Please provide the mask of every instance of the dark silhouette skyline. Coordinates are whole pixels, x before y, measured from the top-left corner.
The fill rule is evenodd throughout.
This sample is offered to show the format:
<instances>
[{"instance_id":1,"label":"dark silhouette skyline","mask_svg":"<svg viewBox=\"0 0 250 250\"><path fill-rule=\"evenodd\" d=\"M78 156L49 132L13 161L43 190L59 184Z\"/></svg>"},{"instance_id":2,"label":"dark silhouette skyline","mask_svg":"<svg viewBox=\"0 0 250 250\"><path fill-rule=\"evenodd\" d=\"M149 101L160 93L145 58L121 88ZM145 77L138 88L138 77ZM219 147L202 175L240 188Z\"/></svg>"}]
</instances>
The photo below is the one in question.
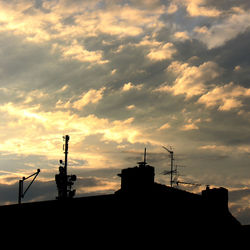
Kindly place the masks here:
<instances>
[{"instance_id":1,"label":"dark silhouette skyline","mask_svg":"<svg viewBox=\"0 0 250 250\"><path fill-rule=\"evenodd\" d=\"M57 164L60 141L58 137L66 133L76 137L71 137L72 160L69 165L75 168L78 179L72 188L78 190L76 196L85 195L102 194L109 190L114 192L119 183L114 177L120 170L133 165L140 150L146 146L151 153L149 163L156 167L157 182L168 184L165 177L157 175L166 169L166 159L162 145L178 150L176 154L180 164L185 164L188 168L182 170L186 182L208 184L212 187L226 187L229 191L229 201L230 211L241 223L250 224L250 210L249 203L250 185L249 181L250 123L250 78L249 74L250 64L250 32L249 28L250 12L250 0L230 1L200 0L149 0L89 1L41 0L31 1L1 0L0 5L0 45L1 51L0 74L0 113L2 118L0 124L1 133L0 156L0 204L9 204L17 201L17 180L34 172L39 168L43 170L23 201L54 199L58 194L56 186L52 184L58 171ZM89 186L83 179L92 178L92 182Z\"/></svg>"},{"instance_id":2,"label":"dark silhouette skyline","mask_svg":"<svg viewBox=\"0 0 250 250\"><path fill-rule=\"evenodd\" d=\"M142 246L155 242L163 244L165 240L176 239L180 237L187 236L200 237L195 239L196 244L200 239L212 241L216 240L229 242L233 239L246 240L249 232L249 227L243 226L233 217L228 208L228 190L224 188L212 188L206 187L201 194L195 194L172 187L156 183L154 179L155 174L154 167L148 165L145 161L137 163L140 165L130 168L122 169L121 173L117 175L121 176L121 188L113 194L92 196L79 198L50 200L51 201L34 202L12 205L0 206L0 215L4 217L3 225L10 225L14 228L29 230L29 227L36 231L30 233L46 231L45 236L49 232L57 237L62 237L64 230L68 236L73 237L74 234L78 236L86 237L86 242L95 237L103 237L108 241L122 240L138 243ZM58 245L63 245L63 241L59 239ZM28 221L32 221L31 225ZM234 238L229 238L233 235Z\"/></svg>"}]
</instances>

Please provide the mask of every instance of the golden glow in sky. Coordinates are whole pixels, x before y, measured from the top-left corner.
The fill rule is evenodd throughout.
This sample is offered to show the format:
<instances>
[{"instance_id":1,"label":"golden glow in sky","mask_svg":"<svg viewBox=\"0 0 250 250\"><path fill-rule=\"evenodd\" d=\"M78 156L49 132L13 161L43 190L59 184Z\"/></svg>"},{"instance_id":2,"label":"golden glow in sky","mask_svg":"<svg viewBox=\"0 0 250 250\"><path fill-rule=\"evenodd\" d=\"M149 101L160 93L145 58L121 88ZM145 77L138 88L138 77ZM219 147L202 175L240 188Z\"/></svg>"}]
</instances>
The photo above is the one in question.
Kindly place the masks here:
<instances>
[{"instance_id":1,"label":"golden glow in sky","mask_svg":"<svg viewBox=\"0 0 250 250\"><path fill-rule=\"evenodd\" d=\"M141 160L144 148L148 150L148 163L156 167L156 181L168 185L169 177L159 174L164 170L169 168L167 156L161 145L170 146L174 148L178 164L189 166L181 170L184 175L179 177L186 181L217 186L223 186L229 189L231 211L242 221L250 223L250 181L249 160L250 96L249 75L250 5L248 1L169 0L134 0L122 1L94 0L90 1L42 0L29 0L11 1L0 0L0 168L0 204L16 202L15 188L19 178L40 168L41 173L29 200L54 199L56 189L53 176L58 172L58 159L63 158L62 143L62 135L70 134L69 169L78 176L77 192L78 196L112 192L119 188L120 179L116 175L122 168L131 167Z\"/></svg>"}]
</instances>

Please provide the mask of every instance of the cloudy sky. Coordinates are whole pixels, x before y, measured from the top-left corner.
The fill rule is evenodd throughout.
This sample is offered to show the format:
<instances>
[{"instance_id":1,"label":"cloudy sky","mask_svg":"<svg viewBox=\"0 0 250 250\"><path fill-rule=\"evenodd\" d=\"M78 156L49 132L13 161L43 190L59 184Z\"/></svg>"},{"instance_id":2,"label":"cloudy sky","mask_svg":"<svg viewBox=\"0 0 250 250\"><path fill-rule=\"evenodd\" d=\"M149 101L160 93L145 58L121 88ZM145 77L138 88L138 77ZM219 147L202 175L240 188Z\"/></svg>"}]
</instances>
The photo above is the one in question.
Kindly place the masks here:
<instances>
[{"instance_id":1,"label":"cloudy sky","mask_svg":"<svg viewBox=\"0 0 250 250\"><path fill-rule=\"evenodd\" d=\"M212 187L227 187L230 192L230 210L243 224L250 223L250 60L250 2L246 0L128 0L43 0L0 0L0 204L17 203L18 181L22 176L28 176L40 168L41 172L26 196L24 201L54 199L57 193L54 177L58 170L58 161L63 158L63 135L69 134L69 172L77 175L77 196L111 193L119 188L120 180L117 175L122 168L135 166L142 158L145 146L148 153L147 162L155 167L157 182L169 185L169 176L161 175L162 171L169 169L169 158L162 146L172 147L180 173L179 180L203 184L200 188L180 187L198 193L208 184Z\"/></svg>"}]
</instances>

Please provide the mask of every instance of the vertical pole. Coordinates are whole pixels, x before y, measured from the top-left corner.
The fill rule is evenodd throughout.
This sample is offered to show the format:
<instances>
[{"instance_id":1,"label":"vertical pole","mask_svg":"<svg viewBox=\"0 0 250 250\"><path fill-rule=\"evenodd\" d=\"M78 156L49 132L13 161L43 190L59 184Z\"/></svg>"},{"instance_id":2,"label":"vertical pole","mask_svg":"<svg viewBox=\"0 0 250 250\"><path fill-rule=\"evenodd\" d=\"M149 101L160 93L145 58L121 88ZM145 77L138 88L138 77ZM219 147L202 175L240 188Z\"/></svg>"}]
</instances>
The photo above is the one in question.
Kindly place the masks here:
<instances>
[{"instance_id":1,"label":"vertical pole","mask_svg":"<svg viewBox=\"0 0 250 250\"><path fill-rule=\"evenodd\" d=\"M18 200L18 204L21 204L21 200L23 191L23 180L19 180L19 187Z\"/></svg>"},{"instance_id":2,"label":"vertical pole","mask_svg":"<svg viewBox=\"0 0 250 250\"><path fill-rule=\"evenodd\" d=\"M171 170L170 174L171 176L170 185L172 188L173 182L173 151L170 151L171 159Z\"/></svg>"},{"instance_id":3,"label":"vertical pole","mask_svg":"<svg viewBox=\"0 0 250 250\"><path fill-rule=\"evenodd\" d=\"M68 147L69 135L66 135L65 138L65 153L64 151L65 155L65 173L67 176L67 170L68 156Z\"/></svg>"},{"instance_id":4,"label":"vertical pole","mask_svg":"<svg viewBox=\"0 0 250 250\"><path fill-rule=\"evenodd\" d=\"M170 150L167 148L163 146L163 148L169 152L170 153L171 163L170 179L170 185L172 188L173 180L173 169L174 155L173 157L174 152L171 150Z\"/></svg>"},{"instance_id":5,"label":"vertical pole","mask_svg":"<svg viewBox=\"0 0 250 250\"><path fill-rule=\"evenodd\" d=\"M65 138L65 159L64 163L65 163L64 167L65 171L65 180L64 193L63 191L64 195L64 198L67 198L67 182L68 178L67 173L68 157L68 147L69 137L70 139L69 135L66 135Z\"/></svg>"},{"instance_id":6,"label":"vertical pole","mask_svg":"<svg viewBox=\"0 0 250 250\"><path fill-rule=\"evenodd\" d=\"M144 166L146 166L146 149L145 147L144 154Z\"/></svg>"}]
</instances>

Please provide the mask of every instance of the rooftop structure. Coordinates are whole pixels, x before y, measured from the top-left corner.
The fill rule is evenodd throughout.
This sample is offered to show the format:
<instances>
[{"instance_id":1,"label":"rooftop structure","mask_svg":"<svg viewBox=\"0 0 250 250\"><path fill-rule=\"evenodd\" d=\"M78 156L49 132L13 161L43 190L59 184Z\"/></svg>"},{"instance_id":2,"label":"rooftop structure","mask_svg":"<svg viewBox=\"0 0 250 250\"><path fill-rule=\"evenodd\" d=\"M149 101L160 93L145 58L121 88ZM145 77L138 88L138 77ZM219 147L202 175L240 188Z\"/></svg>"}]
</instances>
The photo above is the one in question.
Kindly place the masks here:
<instances>
[{"instance_id":1,"label":"rooftop structure","mask_svg":"<svg viewBox=\"0 0 250 250\"><path fill-rule=\"evenodd\" d=\"M72 226L81 227L81 231L85 237L89 234L92 229L95 235L97 230L102 229L100 233L104 233L109 228L109 235L121 234L127 236L133 234L137 236L138 232L143 235L142 241L149 237L153 240L165 239L167 234L169 238L177 234L184 234L191 231L195 234L203 232L208 233L210 238L216 236L220 232L235 233L244 232L240 223L233 217L228 208L228 190L224 188L210 188L208 187L199 194L192 193L169 186L156 183L154 179L155 173L154 167L147 164L144 156L144 161L138 163L139 166L123 169L119 175L121 178L121 188L113 194L69 199L59 199L50 201L26 203L14 205L0 206L0 214L11 221L13 228L19 228L19 225L23 224L23 220L36 219L32 226L38 230L45 227L54 232L60 231L60 229L72 229Z\"/></svg>"}]
</instances>

